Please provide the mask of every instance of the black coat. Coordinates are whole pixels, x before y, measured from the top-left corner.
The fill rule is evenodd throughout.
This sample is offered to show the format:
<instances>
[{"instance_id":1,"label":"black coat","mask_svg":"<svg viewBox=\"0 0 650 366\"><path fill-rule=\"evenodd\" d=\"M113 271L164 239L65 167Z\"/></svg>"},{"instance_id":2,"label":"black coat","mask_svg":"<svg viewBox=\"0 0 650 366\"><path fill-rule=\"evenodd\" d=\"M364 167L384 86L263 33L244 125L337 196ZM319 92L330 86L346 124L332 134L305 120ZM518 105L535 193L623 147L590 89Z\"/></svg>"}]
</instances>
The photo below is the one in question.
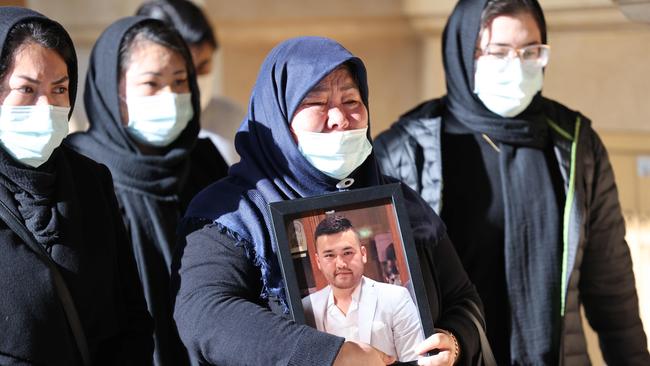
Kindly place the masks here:
<instances>
[{"instance_id":1,"label":"black coat","mask_svg":"<svg viewBox=\"0 0 650 366\"><path fill-rule=\"evenodd\" d=\"M558 217L567 226L564 245L567 265L562 278L566 299L561 327L561 341L560 362L567 365L587 365L589 361L579 307L583 305L590 325L598 334L603 355L607 364L650 365L646 336L639 315L638 301L629 249L624 239L625 227L613 173L606 149L586 118L580 114L546 98L542 106L549 121L554 153L558 161L570 207L564 218ZM405 115L388 130L380 134L375 140L374 148L383 172L402 181L417 191L432 208L439 213L443 205L442 155L440 140L443 127L444 104L437 99L422 104ZM455 205L452 201L445 200L444 205ZM569 179L573 174L574 182Z\"/></svg>"},{"instance_id":2,"label":"black coat","mask_svg":"<svg viewBox=\"0 0 650 366\"><path fill-rule=\"evenodd\" d=\"M65 160L72 175L65 178L74 185L73 221L64 223L67 231L77 239L74 243L64 242L51 250L52 258L58 265L78 311L95 365L151 365L153 348L152 323L147 311L131 248L118 209L110 174L107 168L62 146L58 149L59 161ZM81 365L81 360L61 303L54 287L52 275L44 261L24 243L4 222L0 221L0 355L0 364ZM12 194L0 185L0 198L19 216Z\"/></svg>"}]
</instances>

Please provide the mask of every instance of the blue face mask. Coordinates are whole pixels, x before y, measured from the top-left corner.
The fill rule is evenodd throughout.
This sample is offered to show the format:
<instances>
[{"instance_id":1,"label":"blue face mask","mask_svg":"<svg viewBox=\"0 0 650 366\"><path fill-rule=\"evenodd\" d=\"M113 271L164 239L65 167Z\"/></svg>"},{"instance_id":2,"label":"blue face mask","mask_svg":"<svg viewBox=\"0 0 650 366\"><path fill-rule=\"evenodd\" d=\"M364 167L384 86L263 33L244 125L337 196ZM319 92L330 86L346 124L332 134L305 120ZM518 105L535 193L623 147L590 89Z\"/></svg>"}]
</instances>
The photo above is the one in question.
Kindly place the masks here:
<instances>
[{"instance_id":1,"label":"blue face mask","mask_svg":"<svg viewBox=\"0 0 650 366\"><path fill-rule=\"evenodd\" d=\"M127 127L128 134L139 142L148 145L159 147L167 146L176 140L186 127L194 115L190 93L179 94L173 93L164 93L159 95L139 97L129 97L126 102L128 110L129 120Z\"/></svg>"},{"instance_id":2,"label":"blue face mask","mask_svg":"<svg viewBox=\"0 0 650 366\"><path fill-rule=\"evenodd\" d=\"M4 106L0 107L0 144L15 160L32 167L38 167L48 160L55 148L59 146L68 133L68 116L70 111L70 107L59 107L47 105L35 106Z\"/></svg>"}]
</instances>

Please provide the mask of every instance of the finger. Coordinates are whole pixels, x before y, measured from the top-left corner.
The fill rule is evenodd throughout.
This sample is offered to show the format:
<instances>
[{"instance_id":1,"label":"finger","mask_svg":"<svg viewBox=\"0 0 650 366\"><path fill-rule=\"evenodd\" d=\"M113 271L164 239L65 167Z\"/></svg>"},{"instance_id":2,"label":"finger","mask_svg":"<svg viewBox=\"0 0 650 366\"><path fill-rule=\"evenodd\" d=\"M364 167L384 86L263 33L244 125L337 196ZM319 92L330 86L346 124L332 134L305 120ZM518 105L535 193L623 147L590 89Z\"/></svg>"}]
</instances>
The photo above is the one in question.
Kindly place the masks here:
<instances>
[{"instance_id":1,"label":"finger","mask_svg":"<svg viewBox=\"0 0 650 366\"><path fill-rule=\"evenodd\" d=\"M436 333L426 339L420 343L415 347L415 352L418 354L424 354L429 351L436 349L445 348L444 346L448 344L444 339L449 336L442 333Z\"/></svg>"},{"instance_id":2,"label":"finger","mask_svg":"<svg viewBox=\"0 0 650 366\"><path fill-rule=\"evenodd\" d=\"M385 365L389 365L394 363L397 361L396 357L391 356L383 352L379 351L382 361Z\"/></svg>"}]
</instances>

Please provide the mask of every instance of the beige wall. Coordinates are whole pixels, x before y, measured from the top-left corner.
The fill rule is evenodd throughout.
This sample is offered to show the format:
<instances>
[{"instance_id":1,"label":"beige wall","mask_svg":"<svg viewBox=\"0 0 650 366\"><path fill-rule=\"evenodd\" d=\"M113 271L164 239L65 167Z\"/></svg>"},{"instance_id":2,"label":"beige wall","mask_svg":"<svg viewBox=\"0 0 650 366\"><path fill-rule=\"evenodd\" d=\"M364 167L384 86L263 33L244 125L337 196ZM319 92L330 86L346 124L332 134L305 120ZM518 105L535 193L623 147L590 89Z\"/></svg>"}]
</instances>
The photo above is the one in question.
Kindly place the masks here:
<instances>
[{"instance_id":1,"label":"beige wall","mask_svg":"<svg viewBox=\"0 0 650 366\"><path fill-rule=\"evenodd\" d=\"M424 100L444 94L444 77L440 52L442 27L455 2L450 0L238 0L204 0L206 8L217 27L221 45L217 90L245 107L259 67L267 52L277 43L289 37L301 35L320 35L335 38L364 60L369 71L371 120L374 134L387 128L400 114ZM544 95L560 101L590 117L609 149L617 179L622 205L631 224L628 228L630 242L637 266L637 275L644 313L650 317L650 285L647 273L638 268L650 268L650 222L642 217L650 217L650 178L637 176L637 157L650 154L650 24L638 24L627 20L610 0L541 0L547 17L552 55L545 79ZM141 1L131 0L29 0L26 4L62 22L71 33L78 49L81 71L85 70L90 49L97 35L116 18L131 14ZM81 120L84 113L78 113L77 118ZM603 364L596 357L595 364ZM594 348L592 334L590 346Z\"/></svg>"},{"instance_id":2,"label":"beige wall","mask_svg":"<svg viewBox=\"0 0 650 366\"><path fill-rule=\"evenodd\" d=\"M23 0L1 0L0 2L0 6L25 6L25 1Z\"/></svg>"},{"instance_id":3,"label":"beige wall","mask_svg":"<svg viewBox=\"0 0 650 366\"><path fill-rule=\"evenodd\" d=\"M610 159L614 167L620 200L626 215L637 216L646 218L650 218L650 176L639 176L639 159L650 159L650 133L640 132L633 133L608 131L600 134L610 154Z\"/></svg>"}]
</instances>

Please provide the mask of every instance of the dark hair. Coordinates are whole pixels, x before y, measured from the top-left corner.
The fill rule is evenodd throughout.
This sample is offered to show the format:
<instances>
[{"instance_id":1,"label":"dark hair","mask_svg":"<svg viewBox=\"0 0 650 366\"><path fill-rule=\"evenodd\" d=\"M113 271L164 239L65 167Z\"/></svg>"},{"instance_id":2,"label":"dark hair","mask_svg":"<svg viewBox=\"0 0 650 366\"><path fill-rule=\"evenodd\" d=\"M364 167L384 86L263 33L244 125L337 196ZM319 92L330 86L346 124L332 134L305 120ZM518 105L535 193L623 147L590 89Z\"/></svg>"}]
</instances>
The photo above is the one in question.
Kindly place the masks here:
<instances>
[{"instance_id":1,"label":"dark hair","mask_svg":"<svg viewBox=\"0 0 650 366\"><path fill-rule=\"evenodd\" d=\"M342 216L338 215L328 215L317 225L314 236L316 241L320 236L326 235L330 235L339 233L344 232L348 230L353 230L352 222L346 218Z\"/></svg>"},{"instance_id":2,"label":"dark hair","mask_svg":"<svg viewBox=\"0 0 650 366\"><path fill-rule=\"evenodd\" d=\"M137 46L139 42L145 41L149 41L165 47L173 51L178 53L182 56L186 63L188 70L193 70L193 65L191 56L184 42L181 38L178 33L161 21L153 19L148 19L137 24L126 32L121 42L119 52L119 70L124 72L128 67L132 51Z\"/></svg>"},{"instance_id":3,"label":"dark hair","mask_svg":"<svg viewBox=\"0 0 650 366\"><path fill-rule=\"evenodd\" d=\"M68 74L70 81L70 86L69 90L73 93L76 89L77 67L77 61L76 54L73 43L65 29L59 24L51 20L44 18L28 18L14 26L8 33L0 58L0 80L4 80L8 71L12 65L16 53L22 45L32 42L37 44L45 48L54 50L63 60L67 66ZM74 95L68 94L73 105Z\"/></svg>"},{"instance_id":4,"label":"dark hair","mask_svg":"<svg viewBox=\"0 0 650 366\"><path fill-rule=\"evenodd\" d=\"M344 67L350 74L353 80L353 81L359 90L361 89L359 78L357 72L358 74L357 66L354 62L350 61L346 61L338 67Z\"/></svg>"},{"instance_id":5,"label":"dark hair","mask_svg":"<svg viewBox=\"0 0 650 366\"><path fill-rule=\"evenodd\" d=\"M512 16L524 13L528 13L535 19L541 34L543 43L546 43L546 25L543 13L537 2L533 0L490 0L487 3L481 15L480 33L489 28L496 17L505 15Z\"/></svg>"},{"instance_id":6,"label":"dark hair","mask_svg":"<svg viewBox=\"0 0 650 366\"><path fill-rule=\"evenodd\" d=\"M137 15L145 16L160 20L177 30L188 46L196 46L206 42L216 50L218 45L213 29L203 11L196 5L190 1L184 0L170 0L166 1L158 0L143 3L137 11Z\"/></svg>"}]
</instances>

